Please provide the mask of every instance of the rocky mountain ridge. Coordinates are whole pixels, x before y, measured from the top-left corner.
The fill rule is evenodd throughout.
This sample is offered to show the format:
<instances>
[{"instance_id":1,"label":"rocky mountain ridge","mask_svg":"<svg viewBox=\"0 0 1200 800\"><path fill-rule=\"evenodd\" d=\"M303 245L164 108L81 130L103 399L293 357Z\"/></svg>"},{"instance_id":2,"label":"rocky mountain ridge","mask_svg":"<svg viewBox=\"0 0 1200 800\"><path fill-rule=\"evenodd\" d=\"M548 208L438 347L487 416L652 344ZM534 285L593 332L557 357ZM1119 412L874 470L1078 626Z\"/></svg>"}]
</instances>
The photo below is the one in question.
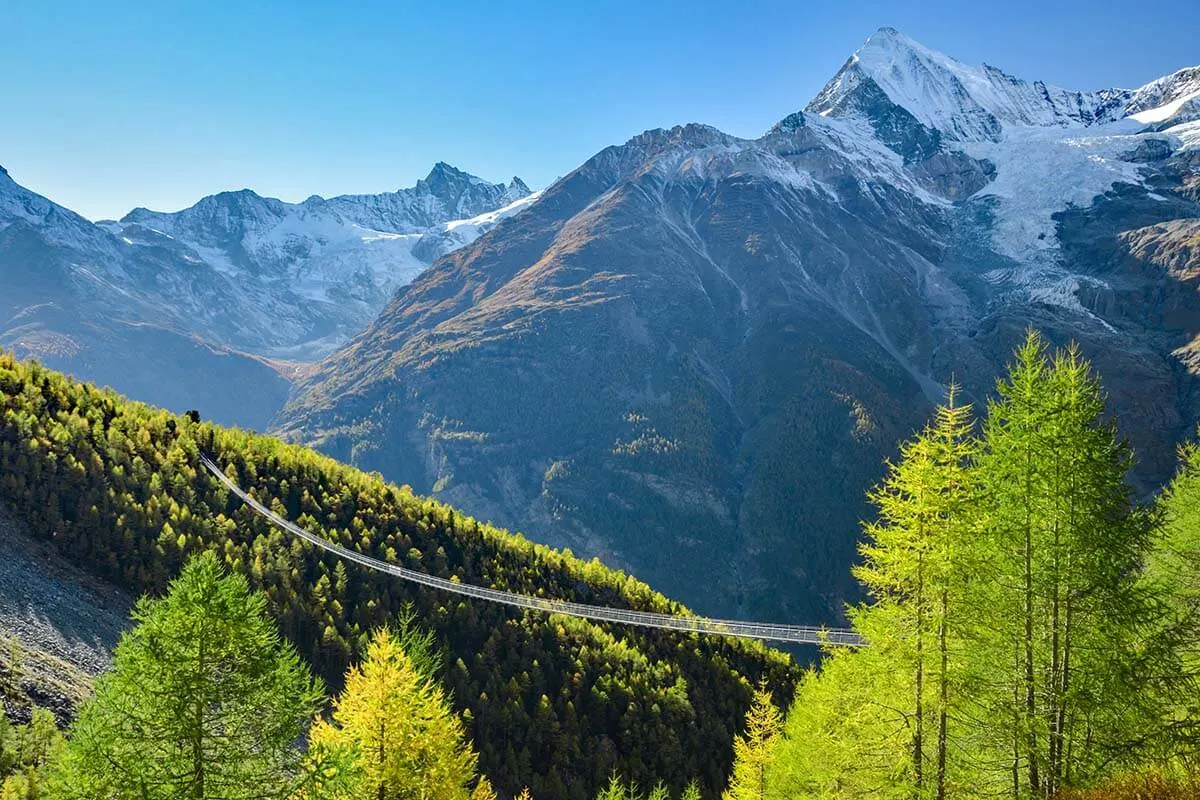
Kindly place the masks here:
<instances>
[{"instance_id":1,"label":"rocky mountain ridge","mask_svg":"<svg viewBox=\"0 0 1200 800\"><path fill-rule=\"evenodd\" d=\"M456 244L444 238L447 231L465 225L478 235L500 218L520 210L532 192L516 177L508 184L492 184L440 162L415 187L382 194L333 197L327 200L314 196L298 204L262 197L248 189L208 196L181 212L163 213L137 208L119 221L100 224L130 246L170 251L184 264L208 266L228 282L240 296L237 312L212 319L210 336L263 356L307 360L329 353L368 323L397 289ZM200 319L212 314L198 303L193 311Z\"/></svg>"},{"instance_id":2,"label":"rocky mountain ridge","mask_svg":"<svg viewBox=\"0 0 1200 800\"><path fill-rule=\"evenodd\" d=\"M443 253L466 242L525 206L532 197L523 183L491 184L441 163L414 188L384 195L286 203L245 190L210 196L184 211L166 215L138 208L121 221L92 222L17 184L6 171L0 178L0 345L141 399L179 411L193 408L224 422L262 429L285 399L289 382L304 363L342 344L376 314L394 290ZM365 220L386 203L392 204L391 230L368 229L345 215L355 208ZM449 215L479 212L466 220Z\"/></svg>"}]
</instances>

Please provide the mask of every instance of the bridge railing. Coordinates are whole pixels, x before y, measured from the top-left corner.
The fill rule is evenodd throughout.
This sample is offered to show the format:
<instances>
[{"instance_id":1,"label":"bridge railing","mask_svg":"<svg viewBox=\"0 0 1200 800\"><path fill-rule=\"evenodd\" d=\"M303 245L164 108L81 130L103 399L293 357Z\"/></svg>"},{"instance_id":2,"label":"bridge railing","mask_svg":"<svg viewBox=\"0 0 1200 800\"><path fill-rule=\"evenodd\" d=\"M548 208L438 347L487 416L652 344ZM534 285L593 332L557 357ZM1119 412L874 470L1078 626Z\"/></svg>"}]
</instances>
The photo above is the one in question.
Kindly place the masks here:
<instances>
[{"instance_id":1,"label":"bridge railing","mask_svg":"<svg viewBox=\"0 0 1200 800\"><path fill-rule=\"evenodd\" d=\"M520 608L560 614L589 620L708 635L719 635L778 642L857 647L865 644L860 634L850 629L831 628L675 615L591 605L521 594L463 583L417 571L378 559L329 541L276 514L237 485L209 458L202 454L201 462L223 485L256 512L278 527L336 556L371 569L428 587L459 595Z\"/></svg>"}]
</instances>

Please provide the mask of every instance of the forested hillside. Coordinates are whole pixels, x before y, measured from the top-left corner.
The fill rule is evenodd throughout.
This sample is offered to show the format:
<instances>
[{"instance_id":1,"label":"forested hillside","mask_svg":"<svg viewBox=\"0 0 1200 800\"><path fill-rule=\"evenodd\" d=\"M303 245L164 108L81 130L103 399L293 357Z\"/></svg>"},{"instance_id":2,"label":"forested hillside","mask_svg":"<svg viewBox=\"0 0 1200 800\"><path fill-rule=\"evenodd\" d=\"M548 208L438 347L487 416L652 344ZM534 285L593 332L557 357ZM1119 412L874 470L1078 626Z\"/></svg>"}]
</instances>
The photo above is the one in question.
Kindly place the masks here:
<instances>
[{"instance_id":1,"label":"forested hillside","mask_svg":"<svg viewBox=\"0 0 1200 800\"><path fill-rule=\"evenodd\" d=\"M445 652L441 676L478 749L480 765L504 795L514 796L525 786L548 798L591 798L615 770L645 786L660 780L676 792L695 777L708 795L720 790L731 765L733 736L751 702L751 685L765 677L780 701L789 697L796 673L788 658L753 644L614 628L511 610L444 596L340 563L270 528L205 473L197 460L201 450L213 455L236 481L286 516L335 542L414 568L476 584L603 605L680 612L685 610L631 577L525 541L300 447L153 409L0 354L0 499L71 560L135 592L161 593L189 555L210 550L263 596L281 631L335 689L372 632L409 603Z\"/></svg>"},{"instance_id":2,"label":"forested hillside","mask_svg":"<svg viewBox=\"0 0 1200 800\"><path fill-rule=\"evenodd\" d=\"M870 496L877 513L866 529L862 564L854 571L871 598L851 611L851 621L869 646L832 654L803 680L769 757L759 797L783 800L818 798L1195 798L1200 787L1200 664L1200 533L1196 512L1200 473L1195 449L1185 451L1185 467L1154 508L1139 504L1127 480L1134 455L1107 412L1099 379L1074 345L1055 351L1031 332L985 409L973 410L952 389L927 426L902 446L901 457Z\"/></svg>"}]
</instances>

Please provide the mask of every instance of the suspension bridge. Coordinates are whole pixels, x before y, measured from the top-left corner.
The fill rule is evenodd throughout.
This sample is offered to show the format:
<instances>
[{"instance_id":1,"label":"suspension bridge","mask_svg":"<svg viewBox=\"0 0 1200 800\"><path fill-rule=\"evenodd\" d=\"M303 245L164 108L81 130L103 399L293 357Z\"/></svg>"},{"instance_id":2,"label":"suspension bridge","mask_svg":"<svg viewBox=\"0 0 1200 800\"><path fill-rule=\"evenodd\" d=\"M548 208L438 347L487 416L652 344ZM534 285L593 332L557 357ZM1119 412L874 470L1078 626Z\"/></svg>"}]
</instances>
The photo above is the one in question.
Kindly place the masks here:
<instances>
[{"instance_id":1,"label":"suspension bridge","mask_svg":"<svg viewBox=\"0 0 1200 800\"><path fill-rule=\"evenodd\" d=\"M200 454L202 463L224 486L257 513L279 528L333 555L376 571L431 588L458 595L513 607L569 616L588 620L708 635L717 635L777 642L853 647L866 644L857 632L847 629L717 619L650 612L591 605L527 595L467 584L417 571L377 559L329 541L276 514L237 485L206 455Z\"/></svg>"}]
</instances>

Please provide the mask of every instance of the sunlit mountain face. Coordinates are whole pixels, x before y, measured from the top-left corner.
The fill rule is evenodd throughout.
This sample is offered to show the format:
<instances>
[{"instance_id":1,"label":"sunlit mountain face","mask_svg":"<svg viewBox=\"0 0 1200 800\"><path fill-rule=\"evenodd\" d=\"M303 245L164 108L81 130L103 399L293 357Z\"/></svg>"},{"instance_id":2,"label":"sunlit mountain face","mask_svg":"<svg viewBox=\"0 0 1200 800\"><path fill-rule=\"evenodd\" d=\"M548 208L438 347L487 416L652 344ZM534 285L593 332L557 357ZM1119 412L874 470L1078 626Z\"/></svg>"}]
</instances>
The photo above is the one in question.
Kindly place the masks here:
<instances>
[{"instance_id":1,"label":"sunlit mountain face","mask_svg":"<svg viewBox=\"0 0 1200 800\"><path fill-rule=\"evenodd\" d=\"M978 405L987 399L1015 344L1032 324L1056 342L1077 339L1098 369L1142 462L1134 476L1141 491L1152 492L1174 469L1173 446L1200 423L1195 376L1200 307L1194 289L1200 194L1200 70L1184 70L1136 89L1067 90L962 63L884 28L863 45L804 110L790 113L758 139L741 139L700 124L649 131L597 154L475 242L444 256L400 291L366 330L299 381L273 429L546 541L621 564L704 611L834 621L854 593L849 573L869 488L900 441L920 425L953 381Z\"/></svg>"}]
</instances>

